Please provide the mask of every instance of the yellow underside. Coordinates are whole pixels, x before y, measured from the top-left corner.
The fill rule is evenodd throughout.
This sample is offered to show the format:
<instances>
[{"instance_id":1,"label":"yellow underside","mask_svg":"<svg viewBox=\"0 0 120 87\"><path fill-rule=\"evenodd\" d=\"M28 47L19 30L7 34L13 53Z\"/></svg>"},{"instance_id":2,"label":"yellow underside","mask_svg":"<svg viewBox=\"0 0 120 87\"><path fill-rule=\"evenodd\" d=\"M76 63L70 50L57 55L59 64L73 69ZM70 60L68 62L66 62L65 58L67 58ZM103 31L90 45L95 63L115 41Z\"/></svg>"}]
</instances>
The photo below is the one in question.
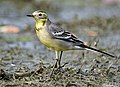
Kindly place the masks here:
<instances>
[{"instance_id":1,"label":"yellow underside","mask_svg":"<svg viewBox=\"0 0 120 87\"><path fill-rule=\"evenodd\" d=\"M49 33L48 33L46 29L43 29L42 27L38 29L40 30L38 31L36 30L37 35L42 44L43 44L49 48L51 50L62 51L69 50L69 47L67 43L63 41L51 38Z\"/></svg>"}]
</instances>

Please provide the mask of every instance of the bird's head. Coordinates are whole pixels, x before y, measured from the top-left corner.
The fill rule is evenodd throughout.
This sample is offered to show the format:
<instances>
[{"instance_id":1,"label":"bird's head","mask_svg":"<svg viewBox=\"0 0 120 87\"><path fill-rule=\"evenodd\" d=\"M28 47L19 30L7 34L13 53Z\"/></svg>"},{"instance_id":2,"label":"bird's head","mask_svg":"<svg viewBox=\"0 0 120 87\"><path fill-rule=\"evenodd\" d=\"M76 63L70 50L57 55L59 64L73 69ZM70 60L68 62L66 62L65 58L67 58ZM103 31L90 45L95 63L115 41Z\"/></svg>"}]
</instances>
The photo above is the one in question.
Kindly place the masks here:
<instances>
[{"instance_id":1,"label":"bird's head","mask_svg":"<svg viewBox=\"0 0 120 87\"><path fill-rule=\"evenodd\" d=\"M33 17L37 22L42 21L44 21L48 19L48 16L46 12L39 10L34 12L31 14L26 15L29 17Z\"/></svg>"}]
</instances>

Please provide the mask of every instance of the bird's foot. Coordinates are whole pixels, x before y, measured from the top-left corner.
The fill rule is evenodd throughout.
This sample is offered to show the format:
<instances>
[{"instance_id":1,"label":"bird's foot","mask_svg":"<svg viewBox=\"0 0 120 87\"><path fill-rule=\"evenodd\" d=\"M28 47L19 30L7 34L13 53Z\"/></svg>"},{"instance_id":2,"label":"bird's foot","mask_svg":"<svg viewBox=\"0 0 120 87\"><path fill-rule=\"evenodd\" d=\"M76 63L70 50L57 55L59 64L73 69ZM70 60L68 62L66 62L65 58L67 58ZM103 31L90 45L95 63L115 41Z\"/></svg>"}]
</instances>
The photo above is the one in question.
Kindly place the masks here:
<instances>
[{"instance_id":1,"label":"bird's foot","mask_svg":"<svg viewBox=\"0 0 120 87\"><path fill-rule=\"evenodd\" d=\"M67 64L69 63L65 63L61 66L60 64L59 67L55 70L57 71L61 71L62 70L63 72L63 67Z\"/></svg>"},{"instance_id":2,"label":"bird's foot","mask_svg":"<svg viewBox=\"0 0 120 87\"><path fill-rule=\"evenodd\" d=\"M63 73L64 71L63 67L67 64L69 63L66 63L64 64L61 66L60 64L59 67L55 68L56 64L54 66L52 71L50 75L50 77L54 75L52 74L57 74L61 72Z\"/></svg>"}]
</instances>

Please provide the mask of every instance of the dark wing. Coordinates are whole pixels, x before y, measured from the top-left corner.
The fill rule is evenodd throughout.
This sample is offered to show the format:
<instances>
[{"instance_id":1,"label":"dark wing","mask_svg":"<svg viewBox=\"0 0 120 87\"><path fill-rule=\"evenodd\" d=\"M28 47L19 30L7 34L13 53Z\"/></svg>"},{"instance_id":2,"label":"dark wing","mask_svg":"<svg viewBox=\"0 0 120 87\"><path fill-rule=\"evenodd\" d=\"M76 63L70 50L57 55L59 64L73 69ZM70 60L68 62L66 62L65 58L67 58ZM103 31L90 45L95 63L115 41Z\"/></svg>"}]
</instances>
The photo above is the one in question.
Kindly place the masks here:
<instances>
[{"instance_id":1,"label":"dark wing","mask_svg":"<svg viewBox=\"0 0 120 87\"><path fill-rule=\"evenodd\" d=\"M49 26L49 28L48 28L50 33L52 34L53 38L63 40L69 42L76 43L83 44L83 42L79 40L76 36L67 31L64 30L60 27L55 24L51 23Z\"/></svg>"}]
</instances>

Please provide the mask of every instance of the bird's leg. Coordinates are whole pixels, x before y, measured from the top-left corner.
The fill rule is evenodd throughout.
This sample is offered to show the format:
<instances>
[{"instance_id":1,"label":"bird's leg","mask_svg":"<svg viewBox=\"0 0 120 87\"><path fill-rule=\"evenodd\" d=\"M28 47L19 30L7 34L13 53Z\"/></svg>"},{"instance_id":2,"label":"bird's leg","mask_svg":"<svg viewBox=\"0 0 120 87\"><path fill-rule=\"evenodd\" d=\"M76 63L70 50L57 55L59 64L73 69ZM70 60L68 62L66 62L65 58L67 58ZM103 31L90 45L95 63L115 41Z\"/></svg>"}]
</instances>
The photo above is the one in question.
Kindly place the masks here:
<instances>
[{"instance_id":1,"label":"bird's leg","mask_svg":"<svg viewBox=\"0 0 120 87\"><path fill-rule=\"evenodd\" d=\"M56 59L55 68L58 68L59 64L59 51L55 51L56 55Z\"/></svg>"},{"instance_id":2,"label":"bird's leg","mask_svg":"<svg viewBox=\"0 0 120 87\"><path fill-rule=\"evenodd\" d=\"M62 50L60 53L60 56L58 60L58 66L61 67L61 60L63 52Z\"/></svg>"},{"instance_id":3,"label":"bird's leg","mask_svg":"<svg viewBox=\"0 0 120 87\"><path fill-rule=\"evenodd\" d=\"M63 67L67 64L69 63L66 63L62 65L61 64L61 60L63 52L64 51L60 51L60 53L58 61L58 68L56 70L57 72L61 71L59 72L64 72Z\"/></svg>"},{"instance_id":4,"label":"bird's leg","mask_svg":"<svg viewBox=\"0 0 120 87\"><path fill-rule=\"evenodd\" d=\"M59 51L55 51L56 57L56 61L53 67L53 69L51 73L51 77L53 73L54 73L55 69L58 65L57 66L59 59L58 61L59 57Z\"/></svg>"}]
</instances>

